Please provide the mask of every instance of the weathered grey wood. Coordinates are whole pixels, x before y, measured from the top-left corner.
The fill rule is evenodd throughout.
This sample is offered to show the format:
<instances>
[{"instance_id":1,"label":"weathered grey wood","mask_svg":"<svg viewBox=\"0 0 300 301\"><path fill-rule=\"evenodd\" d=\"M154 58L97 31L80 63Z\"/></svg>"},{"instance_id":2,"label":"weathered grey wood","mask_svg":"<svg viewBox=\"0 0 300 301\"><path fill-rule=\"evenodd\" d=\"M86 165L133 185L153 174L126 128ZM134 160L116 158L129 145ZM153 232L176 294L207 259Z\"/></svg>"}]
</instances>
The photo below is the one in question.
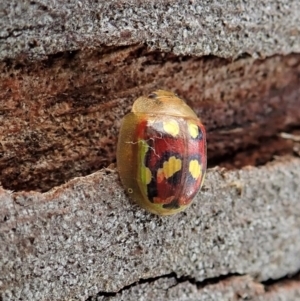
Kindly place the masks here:
<instances>
[{"instance_id":1,"label":"weathered grey wood","mask_svg":"<svg viewBox=\"0 0 300 301\"><path fill-rule=\"evenodd\" d=\"M0 36L1 40L0 49L0 59L28 54L33 57L41 57L60 51L80 49L87 47L98 47L102 45L128 45L136 43L145 43L153 48L178 54L213 55L232 58L247 53L256 57L266 57L277 53L284 54L300 51L300 41L299 37L300 27L300 4L298 0L290 0L242 1L194 0L134 1L107 0L93 1L66 1L62 0L32 1L6 0L0 2Z\"/></svg>"},{"instance_id":2,"label":"weathered grey wood","mask_svg":"<svg viewBox=\"0 0 300 301\"><path fill-rule=\"evenodd\" d=\"M299 124L299 116L296 105L299 86L300 19L300 4L299 0L233 1L184 0L144 1L133 0L93 1L58 0L31 1L5 0L0 2L0 55L2 70L0 76L0 122L4 129L0 134L0 155L10 153L7 161L14 161L27 154L18 171L13 164L4 171L14 173L14 187L40 177L43 170L51 177L84 169L82 161L90 146L82 140L96 141L87 135L75 135L88 121L107 120L113 132L104 137L100 131L96 137L112 144L110 137L115 134L120 117L136 96L160 85L181 92L201 113L206 106L211 112L204 116L215 144L222 135L240 144L244 134L234 136L230 134L243 130L255 140L264 124L271 127L264 137ZM147 213L129 201L120 185L115 168L105 169L88 176L74 179L43 194L35 191L25 192L0 191L0 300L174 300L244 300L249 297L258 300L300 300L300 201L300 158L284 157L258 168L251 167L233 171L218 168L209 170L205 187L189 210L173 217L158 217ZM53 145L43 136L48 126L54 134L60 125L79 139L78 162L68 170L58 164L49 154L40 160L36 156L44 150L57 151L61 163L68 152L60 151L65 147L77 151L69 141L62 139ZM228 64L215 58L213 63L178 57L174 60L172 54L194 56L212 55L232 59L249 55L253 57ZM31 164L40 168L39 173L21 174ZM15 145L7 138L17 133L24 144ZM125 85L119 84L124 74L132 76ZM41 189L49 188L47 179L41 177ZM280 54L259 63L253 59L275 55ZM80 49L75 59L65 54ZM38 127L39 120L50 122L43 128ZM113 151L102 158L104 162L114 156ZM149 48L162 52L149 56ZM119 52L118 46L133 45ZM84 109L74 106L82 101ZM277 283L262 282L275 278ZM27 57L33 60L27 68ZM23 177L18 184L16 174ZM226 115L233 119L225 123ZM65 52L61 59L56 53ZM235 116L240 118L240 123L236 124ZM222 140L218 148L225 148ZM298 275L289 280L287 275ZM243 113L249 108L250 115ZM285 57L280 55L296 53Z\"/></svg>"},{"instance_id":3,"label":"weathered grey wood","mask_svg":"<svg viewBox=\"0 0 300 301\"><path fill-rule=\"evenodd\" d=\"M227 172L217 169L209 171L204 189L195 202L186 212L170 217L159 217L149 214L129 202L119 184L115 171L103 170L84 178L78 178L45 194L30 192L11 193L7 191L1 191L0 231L1 239L0 283L3 299L46 300L51 296L55 300L83 299L101 292L116 292L124 287L142 279L162 276L174 272L178 277L187 276L197 281L232 273L245 274L255 276L258 281L281 277L300 270L300 201L300 159L286 159L258 168L248 168L238 171Z\"/></svg>"}]
</instances>

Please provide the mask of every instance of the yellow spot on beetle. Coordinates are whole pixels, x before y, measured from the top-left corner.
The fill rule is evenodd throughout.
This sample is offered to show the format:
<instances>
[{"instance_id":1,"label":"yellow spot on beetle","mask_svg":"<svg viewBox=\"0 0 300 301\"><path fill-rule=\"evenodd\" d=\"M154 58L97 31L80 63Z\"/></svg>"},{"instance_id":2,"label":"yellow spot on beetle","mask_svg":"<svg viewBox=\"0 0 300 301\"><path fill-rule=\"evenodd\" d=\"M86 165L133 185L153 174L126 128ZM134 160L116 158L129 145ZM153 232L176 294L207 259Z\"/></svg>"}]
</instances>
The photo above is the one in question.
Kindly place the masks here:
<instances>
[{"instance_id":1,"label":"yellow spot on beetle","mask_svg":"<svg viewBox=\"0 0 300 301\"><path fill-rule=\"evenodd\" d=\"M141 167L141 171L140 174L142 183L146 184L147 185L151 182L152 176L150 169L146 167Z\"/></svg>"},{"instance_id":2,"label":"yellow spot on beetle","mask_svg":"<svg viewBox=\"0 0 300 301\"><path fill-rule=\"evenodd\" d=\"M179 126L178 122L174 121L176 120L171 119L171 120L163 122L163 127L165 132L175 137L176 136L179 134Z\"/></svg>"},{"instance_id":3,"label":"yellow spot on beetle","mask_svg":"<svg viewBox=\"0 0 300 301\"><path fill-rule=\"evenodd\" d=\"M176 159L176 158L177 157L173 156L169 158L169 160L163 163L163 167L157 170L157 178L158 182L162 182L163 178L165 178L167 179L174 175L176 172L181 170L182 166L182 162L180 159Z\"/></svg>"},{"instance_id":4,"label":"yellow spot on beetle","mask_svg":"<svg viewBox=\"0 0 300 301\"><path fill-rule=\"evenodd\" d=\"M202 172L201 169L201 165L200 165L198 160L191 160L189 164L189 171L194 179L198 179L200 176Z\"/></svg>"},{"instance_id":5,"label":"yellow spot on beetle","mask_svg":"<svg viewBox=\"0 0 300 301\"><path fill-rule=\"evenodd\" d=\"M142 140L139 140L139 160L140 164L139 171L139 176L143 184L148 185L151 181L152 177L151 170L147 167L146 167L144 163L146 154L149 148L149 146L146 141ZM145 190L145 187L144 188Z\"/></svg>"},{"instance_id":6,"label":"yellow spot on beetle","mask_svg":"<svg viewBox=\"0 0 300 301\"><path fill-rule=\"evenodd\" d=\"M197 125L193 123L189 123L188 126L188 130L191 136L191 137L195 139L199 134L199 130Z\"/></svg>"}]
</instances>

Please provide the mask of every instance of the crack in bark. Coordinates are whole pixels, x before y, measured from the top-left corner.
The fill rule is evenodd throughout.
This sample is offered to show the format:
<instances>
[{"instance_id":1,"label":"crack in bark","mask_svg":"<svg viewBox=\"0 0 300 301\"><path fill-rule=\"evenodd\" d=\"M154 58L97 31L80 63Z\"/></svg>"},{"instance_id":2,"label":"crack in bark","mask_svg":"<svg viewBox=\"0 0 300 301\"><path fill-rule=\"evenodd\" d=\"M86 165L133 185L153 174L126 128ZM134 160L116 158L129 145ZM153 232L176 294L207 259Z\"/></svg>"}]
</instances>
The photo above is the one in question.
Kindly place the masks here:
<instances>
[{"instance_id":1,"label":"crack in bark","mask_svg":"<svg viewBox=\"0 0 300 301\"><path fill-rule=\"evenodd\" d=\"M140 280L128 285L123 287L123 288L116 292L106 292L102 291L98 292L97 296L95 297L102 297L100 296L109 297L113 297L133 287L140 285L140 284L149 283L149 284L161 279L165 278L172 279L172 278L176 280L176 284L175 285L171 285L168 289L169 289L178 285L179 284L187 281L192 284L197 286L198 289L201 289L208 285L211 285L230 278L236 276L243 276L242 274L234 273L230 273L226 275L222 275L217 277L209 278L202 281L197 281L196 279L186 276L178 277L176 273L175 272L171 272L171 273L155 277L148 278L144 279L140 279ZM89 297L86 301L92 301L93 297Z\"/></svg>"},{"instance_id":2,"label":"crack in bark","mask_svg":"<svg viewBox=\"0 0 300 301\"><path fill-rule=\"evenodd\" d=\"M130 284L125 286L118 291L116 292L108 292L102 291L98 292L98 293L96 297L106 296L104 297L112 297L117 295L135 286L146 283L152 283L158 280L158 279L169 278L175 278L176 280L178 279L175 272L174 272L167 274L158 276L156 277L152 277L144 279L142 278L139 280ZM92 301L93 296L92 298L92 296L85 301Z\"/></svg>"},{"instance_id":3,"label":"crack in bark","mask_svg":"<svg viewBox=\"0 0 300 301\"><path fill-rule=\"evenodd\" d=\"M287 275L277 279L269 279L261 282L261 283L264 287L266 292L271 291L273 287L278 285L279 284L283 284L292 281L299 281L300 283L300 270L295 273L290 275Z\"/></svg>"},{"instance_id":4,"label":"crack in bark","mask_svg":"<svg viewBox=\"0 0 300 301\"><path fill-rule=\"evenodd\" d=\"M300 113L298 104L300 63L300 55L278 56L261 61L246 59L231 62L214 56L199 57L177 56L173 54L150 50L144 45L133 45L116 47L103 47L97 50L79 50L48 55L44 61L29 61L25 55L17 59L7 59L2 63L3 75L1 92L4 100L0 112L4 122L0 130L4 139L0 149L0 168L2 172L1 180L3 187L16 191L27 190L35 190L44 192L73 178L90 174L115 162L116 144L121 117L126 114L134 99L159 87L163 87L176 92L187 101L204 122L207 131L208 167L219 165L229 168L240 168L244 166L259 166L271 161L275 157L292 153L291 142L275 138L280 131L288 132L291 127L300 124ZM20 107L21 99L24 107L28 108L28 118L33 121L28 125L24 113ZM38 46L38 41L30 39L27 46L33 48ZM37 120L47 120L47 123L41 123ZM10 129L14 130L14 135L10 135Z\"/></svg>"},{"instance_id":5,"label":"crack in bark","mask_svg":"<svg viewBox=\"0 0 300 301\"><path fill-rule=\"evenodd\" d=\"M163 278L172 279L172 278L176 280L175 284L168 287L170 289L176 286L181 283L185 282L189 282L191 284L196 286L199 291L207 286L217 284L226 280L228 280L233 277L241 277L246 276L246 274L234 273L230 273L216 277L205 279L202 281L198 281L194 278L186 276L178 277L175 272L171 272L171 273L155 277L148 278L139 280L123 287L119 291L115 292L108 292L102 291L98 292L95 297L91 296L85 301L89 301L96 300L92 298L107 297L114 297L120 294L125 291L130 289L136 286L147 283L150 284L158 280ZM285 284L292 281L300 281L300 269L298 272L292 275L287 275L283 277L276 279L270 279L260 282L261 286L262 284L266 293L272 290L272 288L280 284ZM254 278L253 282L256 282Z\"/></svg>"},{"instance_id":6,"label":"crack in bark","mask_svg":"<svg viewBox=\"0 0 300 301\"><path fill-rule=\"evenodd\" d=\"M300 127L298 126L288 127L285 131L282 131L276 135L266 138L262 139L258 141L257 145L250 146L246 149L238 149L237 151L227 154L223 156L216 157L208 161L208 168L214 168L215 166L219 166L224 167L228 169L240 169L248 165L257 167L265 165L274 160L274 158L281 156L287 156L300 157L299 146L299 142L292 137L294 136L298 136L293 133L300 133ZM286 137L280 135L285 133Z\"/></svg>"}]
</instances>

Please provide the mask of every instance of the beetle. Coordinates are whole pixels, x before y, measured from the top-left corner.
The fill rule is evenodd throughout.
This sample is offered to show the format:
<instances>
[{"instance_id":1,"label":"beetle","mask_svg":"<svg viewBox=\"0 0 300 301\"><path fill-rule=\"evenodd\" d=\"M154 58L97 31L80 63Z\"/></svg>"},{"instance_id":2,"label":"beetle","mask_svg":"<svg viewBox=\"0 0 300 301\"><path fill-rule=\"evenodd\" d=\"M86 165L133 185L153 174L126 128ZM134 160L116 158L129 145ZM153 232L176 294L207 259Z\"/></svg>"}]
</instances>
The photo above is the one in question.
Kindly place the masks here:
<instances>
[{"instance_id":1,"label":"beetle","mask_svg":"<svg viewBox=\"0 0 300 301\"><path fill-rule=\"evenodd\" d=\"M207 166L206 143L206 131L200 120L192 109L174 93L162 90L157 90L145 97L140 97L134 102L131 112L123 118L120 130L117 148L117 166L121 181L132 199L142 207L154 214L163 215L171 215L179 212L187 208L195 197L203 184Z\"/></svg>"}]
</instances>

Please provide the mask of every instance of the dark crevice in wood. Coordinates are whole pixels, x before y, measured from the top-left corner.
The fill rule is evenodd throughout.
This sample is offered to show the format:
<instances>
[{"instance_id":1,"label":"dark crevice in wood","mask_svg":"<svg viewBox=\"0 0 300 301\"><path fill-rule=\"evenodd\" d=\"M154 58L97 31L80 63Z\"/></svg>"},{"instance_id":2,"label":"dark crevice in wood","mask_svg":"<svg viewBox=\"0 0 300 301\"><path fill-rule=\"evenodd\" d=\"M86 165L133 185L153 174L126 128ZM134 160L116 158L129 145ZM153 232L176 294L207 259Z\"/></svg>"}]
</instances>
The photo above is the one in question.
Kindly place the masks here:
<instances>
[{"instance_id":1,"label":"dark crevice in wood","mask_svg":"<svg viewBox=\"0 0 300 301\"><path fill-rule=\"evenodd\" d=\"M291 275L287 275L281 278L277 279L269 279L265 281L262 281L261 284L263 285L266 292L271 291L278 286L285 285L292 281L294 281L299 282L299 286L300 286L300 271L297 272Z\"/></svg>"},{"instance_id":2,"label":"dark crevice in wood","mask_svg":"<svg viewBox=\"0 0 300 301\"><path fill-rule=\"evenodd\" d=\"M161 276L153 277L145 279L141 279L138 281L123 287L123 288L116 292L106 292L104 291L98 292L97 297L101 297L102 296L107 297L111 297L116 296L124 291L128 290L131 288L141 284L147 283L149 284L154 282L158 280L158 279L169 278L173 278L177 279L176 275L175 273L171 273L169 274L163 275ZM86 301L90 301L94 300L93 297L89 297Z\"/></svg>"},{"instance_id":3,"label":"dark crevice in wood","mask_svg":"<svg viewBox=\"0 0 300 301\"><path fill-rule=\"evenodd\" d=\"M166 278L175 280L175 284L171 285L169 289L181 283L188 282L196 286L199 291L209 285L217 284L224 281L229 280L234 277L241 277L246 275L235 273L231 273L226 275L222 275L217 277L206 279L202 281L198 281L193 278L186 276L181 277L177 277L176 273L172 271L172 273L160 276L144 279L140 279L140 280L129 285L125 286L117 292L106 292L102 291L98 293L96 297L90 297L85 301L91 301L95 300L100 297L114 297L119 295L123 292L132 288L139 285L146 283L150 284L160 279ZM259 283L263 285L265 293L273 290L272 289L278 286L284 285L288 285L292 281L299 281L300 286L300 270L298 272L292 275L288 275L281 278L275 279L269 279L265 281Z\"/></svg>"},{"instance_id":4,"label":"dark crevice in wood","mask_svg":"<svg viewBox=\"0 0 300 301\"><path fill-rule=\"evenodd\" d=\"M247 149L239 149L238 151L230 153L224 156L213 158L208 161L208 167L212 168L216 166L224 167L228 169L238 169L242 168L246 166L261 166L273 161L276 157L285 156L291 156L300 157L300 142L294 141L291 137L290 139L281 137L281 134L287 134L298 137L300 135L300 131L299 127L292 127L283 132L278 133L278 135L270 137L262 138L258 139L257 144L248 146Z\"/></svg>"},{"instance_id":5,"label":"dark crevice in wood","mask_svg":"<svg viewBox=\"0 0 300 301\"><path fill-rule=\"evenodd\" d=\"M160 279L168 278L169 279L173 279L176 281L176 285L172 285L168 288L174 287L180 283L187 282L187 281L194 285L196 285L198 289L202 289L203 288L207 285L215 284L219 282L230 278L236 276L243 276L241 275L236 273L224 275L218 276L220 277L211 278L201 281L197 281L194 279L187 276L179 277L178 278L176 274L177 273L173 272L168 274L155 277L148 278L146 279L140 279L140 280L129 285L123 287L123 288L116 292L106 292L102 291L97 294L96 298L101 296L106 297L113 297L118 295L125 291L130 289L136 286L146 283L150 284ZM90 297L85 301L90 301L95 300L94 297Z\"/></svg>"},{"instance_id":6,"label":"dark crevice in wood","mask_svg":"<svg viewBox=\"0 0 300 301\"><path fill-rule=\"evenodd\" d=\"M206 126L208 139L208 162L210 167L220 165L230 168L240 168L246 165L262 165L272 160L274 156L291 154L291 143L276 137L279 132L289 132L300 123L300 55L276 56L261 60L255 60L247 56L232 61L210 56L200 57L177 56L173 54L151 51L142 44L128 47L103 47L98 50L86 50L61 53L49 56L47 60L31 62L24 59L10 60L0 63L2 71L0 78L0 182L4 188L16 191L25 190L46 191L75 177L88 175L115 162L116 145L121 119L130 109L134 99L160 88L174 91L191 105Z\"/></svg>"}]
</instances>

